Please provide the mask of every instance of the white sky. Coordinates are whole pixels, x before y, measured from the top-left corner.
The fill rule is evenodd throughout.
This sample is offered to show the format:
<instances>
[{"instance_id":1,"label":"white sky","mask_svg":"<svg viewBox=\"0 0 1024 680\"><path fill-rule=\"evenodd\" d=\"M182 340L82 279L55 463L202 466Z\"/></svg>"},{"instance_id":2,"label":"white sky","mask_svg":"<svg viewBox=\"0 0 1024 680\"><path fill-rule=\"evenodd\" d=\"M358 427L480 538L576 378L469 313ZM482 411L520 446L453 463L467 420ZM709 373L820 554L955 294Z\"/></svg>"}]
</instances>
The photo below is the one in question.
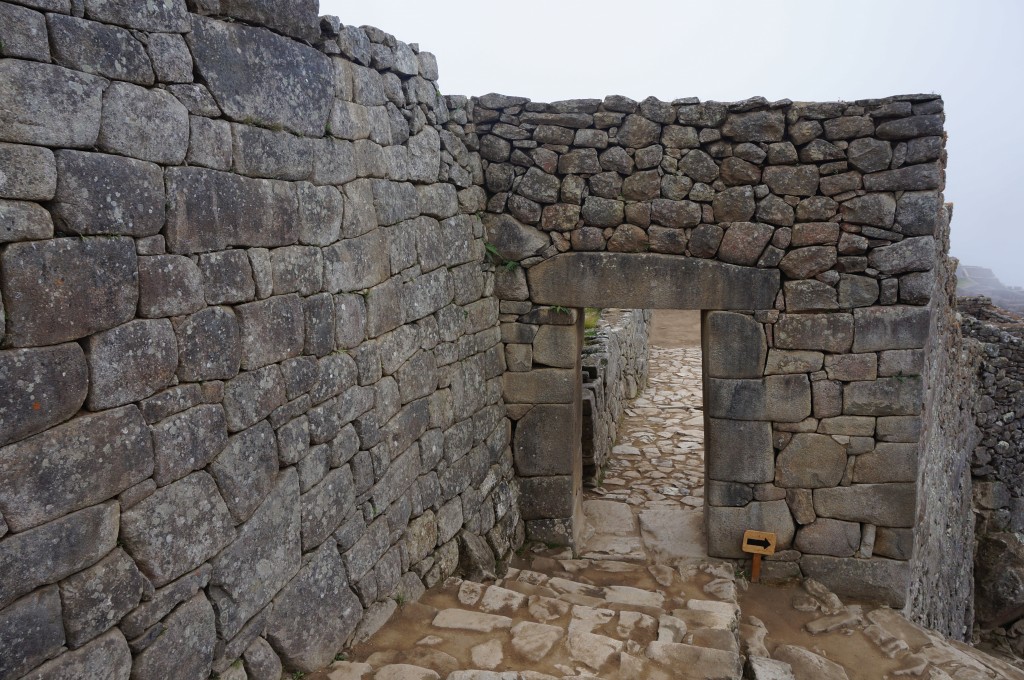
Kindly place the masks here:
<instances>
[{"instance_id":1,"label":"white sky","mask_svg":"<svg viewBox=\"0 0 1024 680\"><path fill-rule=\"evenodd\" d=\"M375 26L438 56L442 93L474 95L496 92L544 101L621 94L640 100L651 94L665 100L694 96L703 100L734 101L757 95L808 101L851 100L921 92L941 93L946 103L949 159L945 199L956 204L952 229L952 253L964 263L992 267L1004 283L1024 286L1024 221L1020 213L1024 184L1021 156L1024 102L1024 0L618 0L474 0L321 0L321 14L336 14L344 24Z\"/></svg>"}]
</instances>

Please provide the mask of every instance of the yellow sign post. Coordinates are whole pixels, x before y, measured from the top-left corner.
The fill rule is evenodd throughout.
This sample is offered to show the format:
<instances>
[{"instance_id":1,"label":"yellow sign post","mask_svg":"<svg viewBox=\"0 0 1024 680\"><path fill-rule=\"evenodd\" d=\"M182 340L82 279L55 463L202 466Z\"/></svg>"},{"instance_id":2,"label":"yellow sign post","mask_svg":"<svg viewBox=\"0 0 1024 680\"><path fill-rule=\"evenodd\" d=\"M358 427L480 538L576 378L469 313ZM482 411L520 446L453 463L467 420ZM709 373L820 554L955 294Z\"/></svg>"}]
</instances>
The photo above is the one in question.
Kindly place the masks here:
<instances>
[{"instance_id":1,"label":"yellow sign post","mask_svg":"<svg viewBox=\"0 0 1024 680\"><path fill-rule=\"evenodd\" d=\"M751 577L751 582L758 583L760 578L761 556L774 554L777 540L776 533L753 530L745 530L743 537L742 551L753 554L753 559Z\"/></svg>"}]
</instances>

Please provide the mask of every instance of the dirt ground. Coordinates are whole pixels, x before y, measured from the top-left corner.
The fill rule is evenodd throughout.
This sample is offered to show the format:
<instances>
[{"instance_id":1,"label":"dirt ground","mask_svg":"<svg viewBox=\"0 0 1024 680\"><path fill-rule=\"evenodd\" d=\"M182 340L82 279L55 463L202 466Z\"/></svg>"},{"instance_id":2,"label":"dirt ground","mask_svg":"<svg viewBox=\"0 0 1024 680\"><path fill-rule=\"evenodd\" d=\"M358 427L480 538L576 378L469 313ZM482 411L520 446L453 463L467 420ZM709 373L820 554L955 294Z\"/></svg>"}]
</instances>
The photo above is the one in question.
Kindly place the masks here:
<instances>
[{"instance_id":1,"label":"dirt ground","mask_svg":"<svg viewBox=\"0 0 1024 680\"><path fill-rule=\"evenodd\" d=\"M650 341L651 346L671 349L700 346L700 310L662 310L654 310Z\"/></svg>"}]
</instances>

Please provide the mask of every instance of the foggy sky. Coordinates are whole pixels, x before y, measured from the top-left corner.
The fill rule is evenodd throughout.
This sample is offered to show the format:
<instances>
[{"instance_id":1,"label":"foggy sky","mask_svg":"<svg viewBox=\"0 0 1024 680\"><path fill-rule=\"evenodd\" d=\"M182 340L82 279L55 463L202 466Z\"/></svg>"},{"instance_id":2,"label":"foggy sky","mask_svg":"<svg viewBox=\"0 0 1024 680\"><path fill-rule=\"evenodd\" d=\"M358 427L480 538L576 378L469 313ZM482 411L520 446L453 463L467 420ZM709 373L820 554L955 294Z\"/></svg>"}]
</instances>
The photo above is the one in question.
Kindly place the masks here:
<instances>
[{"instance_id":1,"label":"foggy sky","mask_svg":"<svg viewBox=\"0 0 1024 680\"><path fill-rule=\"evenodd\" d=\"M376 26L437 56L443 94L481 95L492 91L544 101L622 94L638 100L653 95L665 100L694 96L705 100L734 101L757 95L808 101L852 100L918 92L939 93L945 99L948 161L945 200L955 203L951 252L964 263L991 267L1004 283L1024 286L1024 222L1018 212L1024 190L1019 181L1020 118L1024 110L1024 3L1017 0L860 0L852 2L825 0L622 0L513 0L506 2L438 0L321 0L321 14L336 14L344 24Z\"/></svg>"}]
</instances>

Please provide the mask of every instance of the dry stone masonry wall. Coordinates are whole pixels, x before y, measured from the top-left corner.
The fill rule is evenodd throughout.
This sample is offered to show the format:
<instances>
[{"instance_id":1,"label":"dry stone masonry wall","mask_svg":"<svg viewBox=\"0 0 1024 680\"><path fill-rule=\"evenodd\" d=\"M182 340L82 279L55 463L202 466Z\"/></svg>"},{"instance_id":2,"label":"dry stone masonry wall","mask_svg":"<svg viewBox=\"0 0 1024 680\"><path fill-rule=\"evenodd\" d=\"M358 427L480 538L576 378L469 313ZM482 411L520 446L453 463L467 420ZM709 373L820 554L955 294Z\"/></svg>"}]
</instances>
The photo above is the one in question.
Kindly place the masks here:
<instances>
[{"instance_id":1,"label":"dry stone masonry wall","mask_svg":"<svg viewBox=\"0 0 1024 680\"><path fill-rule=\"evenodd\" d=\"M142 679L203 678L241 662L250 678L279 680L281 669L311 671L330 662L347 641L374 630L397 605L454 572L466 555L502 557L522 541L501 379L504 363L491 267L483 262L481 166L463 144L466 99L439 96L435 58L380 31L316 17L317 2L216 1L21 0L0 3L0 341L0 678L132 677Z\"/></svg>"},{"instance_id":2,"label":"dry stone masonry wall","mask_svg":"<svg viewBox=\"0 0 1024 680\"><path fill-rule=\"evenodd\" d=\"M704 316L708 479L718 482L706 508L710 555L739 558L742 530L753 527L777 532L781 550L768 569L775 575L813 575L837 591L906 604L919 513L945 513L918 495L919 479L936 443L921 438L926 389L924 375L933 302L949 305L935 274L944 257L944 146L942 101L932 94L836 103L769 102L759 97L731 104L690 100L637 102L620 96L543 104L516 97L488 95L475 100L474 117L489 198L485 222L488 239L501 259L521 263L498 276L505 336L545 305L694 308L712 310ZM552 471L558 447L516 448L528 532L550 540L553 526L573 540L572 503L549 507L554 490L575 487L568 460ZM509 367L504 386L517 441L540 441L530 410L551 402L572 403L568 378L538 360ZM939 601L921 607L958 608Z\"/></svg>"}]
</instances>

